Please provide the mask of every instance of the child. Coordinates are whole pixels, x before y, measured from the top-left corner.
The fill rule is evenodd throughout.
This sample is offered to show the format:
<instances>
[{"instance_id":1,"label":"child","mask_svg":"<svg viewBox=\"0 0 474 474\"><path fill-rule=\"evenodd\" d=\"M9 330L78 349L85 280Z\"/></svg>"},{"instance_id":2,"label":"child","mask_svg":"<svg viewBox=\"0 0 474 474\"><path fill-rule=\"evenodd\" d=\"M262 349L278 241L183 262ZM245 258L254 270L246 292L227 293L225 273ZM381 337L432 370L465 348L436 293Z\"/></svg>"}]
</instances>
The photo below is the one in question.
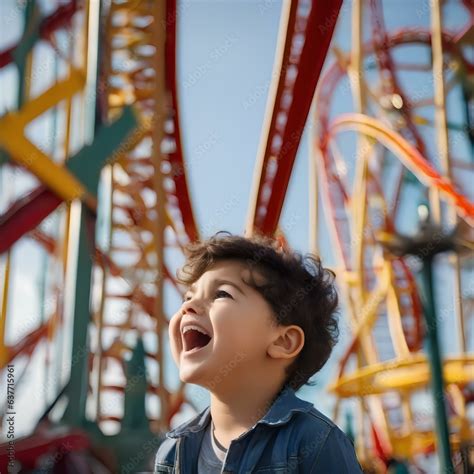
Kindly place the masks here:
<instances>
[{"instance_id":1,"label":"child","mask_svg":"<svg viewBox=\"0 0 474 474\"><path fill-rule=\"evenodd\" d=\"M352 444L339 428L309 403L296 397L294 392L307 382L327 361L338 336L336 312L338 298L333 284L333 273L322 266L319 259L278 249L274 242L262 237L246 238L219 233L209 240L189 246L187 261L178 278L188 287L182 306L170 321L169 331L172 354L178 366L182 381L203 386L210 391L210 406L195 418L168 433L156 456L155 472L200 473L333 473L338 474L362 472L356 458Z\"/></svg>"}]
</instances>

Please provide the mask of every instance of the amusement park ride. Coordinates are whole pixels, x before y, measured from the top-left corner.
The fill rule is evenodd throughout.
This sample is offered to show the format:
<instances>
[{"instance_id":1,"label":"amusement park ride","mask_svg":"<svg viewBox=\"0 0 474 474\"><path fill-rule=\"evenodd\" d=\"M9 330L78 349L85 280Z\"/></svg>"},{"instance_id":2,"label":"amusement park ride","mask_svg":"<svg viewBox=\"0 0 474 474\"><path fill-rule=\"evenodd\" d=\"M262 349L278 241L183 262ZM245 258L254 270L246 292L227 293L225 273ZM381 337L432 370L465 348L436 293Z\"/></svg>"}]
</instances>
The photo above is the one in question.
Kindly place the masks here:
<instances>
[{"instance_id":1,"label":"amusement park ride","mask_svg":"<svg viewBox=\"0 0 474 474\"><path fill-rule=\"evenodd\" d=\"M175 280L174 255L200 236L186 180L186 158L182 149L176 67L178 7L175 0L29 1L24 4L24 34L0 54L0 83L14 79L18 95L3 102L0 119L0 363L6 381L14 369L15 400L45 407L39 421L32 420L31 433L10 441L7 420L16 411L12 398L2 397L2 421L5 438L0 455L0 472L69 472L139 472L150 468L155 451L176 414L193 403L182 384L173 390L167 386L165 356L167 321L162 298L166 291L183 292ZM249 204L247 233L259 232L286 240L278 225L303 129L311 119L310 196L311 249L317 253L324 223L335 245L340 288L351 337L330 388L337 400L334 418L339 421L350 405L354 422L344 428L353 435L357 454L367 473L411 466L412 472L431 472L422 465L427 458L439 458L439 472L470 472L474 463L474 357L472 267L474 211L472 185L474 166L474 3L470 0L459 1L465 21L454 31L443 29L443 11L453 6L433 0L426 12L432 27L386 30L382 0L348 1L352 22L350 51L331 43L342 0L284 0L273 75ZM11 287L18 259L15 248L26 239L43 254L41 297L34 326L15 310ZM456 353L446 355L439 349L432 273L442 264L450 281L450 320L457 333ZM335 99L344 90L353 96L345 114L339 112ZM40 385L24 376L32 364L41 369ZM465 155L453 156L453 141L465 142ZM433 411L417 403L421 394L432 401ZM451 100L459 112L453 121L447 114ZM49 55L54 66L46 69L39 55ZM45 133L51 138L47 147L41 140Z\"/></svg>"}]
</instances>

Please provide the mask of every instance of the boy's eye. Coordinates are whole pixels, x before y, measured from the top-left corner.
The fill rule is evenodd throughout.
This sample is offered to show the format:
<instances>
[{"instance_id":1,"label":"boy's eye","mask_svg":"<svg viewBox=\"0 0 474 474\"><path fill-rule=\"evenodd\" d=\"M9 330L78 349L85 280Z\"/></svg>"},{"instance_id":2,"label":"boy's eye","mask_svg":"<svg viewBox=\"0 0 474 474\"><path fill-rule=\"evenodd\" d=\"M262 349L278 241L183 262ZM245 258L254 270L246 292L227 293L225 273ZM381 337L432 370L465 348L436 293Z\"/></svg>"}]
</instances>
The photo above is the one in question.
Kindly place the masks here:
<instances>
[{"instance_id":1,"label":"boy's eye","mask_svg":"<svg viewBox=\"0 0 474 474\"><path fill-rule=\"evenodd\" d=\"M215 297L218 298L229 298L233 299L232 295L231 295L227 292L223 290L218 290L217 292L216 290Z\"/></svg>"}]
</instances>

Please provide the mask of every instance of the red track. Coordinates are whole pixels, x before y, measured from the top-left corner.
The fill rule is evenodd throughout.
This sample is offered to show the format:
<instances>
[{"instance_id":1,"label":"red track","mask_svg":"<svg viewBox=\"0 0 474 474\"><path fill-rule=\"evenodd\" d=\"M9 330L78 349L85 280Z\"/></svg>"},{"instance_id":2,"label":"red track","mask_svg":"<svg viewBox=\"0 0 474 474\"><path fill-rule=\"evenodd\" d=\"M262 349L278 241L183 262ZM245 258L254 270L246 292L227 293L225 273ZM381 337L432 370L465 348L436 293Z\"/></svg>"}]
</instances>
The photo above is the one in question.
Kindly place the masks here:
<instances>
[{"instance_id":1,"label":"red track","mask_svg":"<svg viewBox=\"0 0 474 474\"><path fill-rule=\"evenodd\" d=\"M291 2L288 24L277 88L268 131L262 135L263 156L254 209L249 217L253 224L253 229L265 234L273 235L277 227L296 155L316 87L332 36L342 2L342 0L327 1L322 0Z\"/></svg>"}]
</instances>

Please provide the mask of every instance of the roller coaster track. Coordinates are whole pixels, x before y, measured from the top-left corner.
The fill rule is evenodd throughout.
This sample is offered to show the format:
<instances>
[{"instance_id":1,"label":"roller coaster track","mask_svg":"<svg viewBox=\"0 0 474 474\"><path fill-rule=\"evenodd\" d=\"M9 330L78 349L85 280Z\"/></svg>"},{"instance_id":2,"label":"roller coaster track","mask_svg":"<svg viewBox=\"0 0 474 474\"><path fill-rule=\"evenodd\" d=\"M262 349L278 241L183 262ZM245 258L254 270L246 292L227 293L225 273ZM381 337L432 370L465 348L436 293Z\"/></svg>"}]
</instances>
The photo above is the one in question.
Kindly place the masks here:
<instances>
[{"instance_id":1,"label":"roller coaster track","mask_svg":"<svg viewBox=\"0 0 474 474\"><path fill-rule=\"evenodd\" d=\"M103 265L103 278L95 320L102 338L107 337L107 345L97 349L97 411L101 412L101 400L107 392L125 393L125 385L103 383L104 366L115 364L124 369L121 360L134 349L125 342L130 335L156 334L155 350L145 350L146 357L159 367L159 377L150 381L148 393L160 396L161 417L150 420L154 429L164 429L179 407L172 404L171 395L165 390L164 378L166 369L163 364L163 332L167 324L162 307L163 280L168 280L177 285L163 261L167 244L178 248L198 237L187 186L179 126L179 112L176 85L175 51L176 47L176 3L171 1L152 18L147 2L126 2L112 2L108 13L106 30L107 60L103 80L105 84L104 111L110 118L130 102L139 110L145 124L135 144L110 171L111 189L111 233L107 258L114 265L115 273L108 271L108 264ZM118 322L114 313L106 310L111 304L127 316ZM115 415L99 413L99 422L120 421ZM166 24L166 30L157 44L156 30Z\"/></svg>"},{"instance_id":2,"label":"roller coaster track","mask_svg":"<svg viewBox=\"0 0 474 474\"><path fill-rule=\"evenodd\" d=\"M339 52L321 79L315 102L314 156L317 162L319 188L323 197L323 204L338 259L338 270L343 273L342 287L352 328L351 340L340 360L340 371L331 388L341 397L363 397L363 411L371 424L380 458L387 460L393 452L408 458L434 448L434 434L418 431L408 396L400 397L399 405L394 406L387 394L415 391L429 381L422 373L428 370L426 359L421 353L423 334L421 321L422 307L413 271L404 259L386 255L379 241L381 234L396 232L403 185L409 172L424 189L437 190L439 196L463 220L472 226L474 222L474 205L466 197L467 189L435 168L426 156L426 147L416 125L425 123L417 114L418 107L433 105L433 99L422 97L409 98L402 88L397 75L404 66L395 64L392 58L393 50L400 46L412 44L431 46L431 31L408 29L390 35L385 32L379 1L372 1L371 14L374 31L372 40L360 46L360 53L364 60L374 55L381 79L381 88L373 88L349 57ZM372 109L380 113L381 119L358 113L344 114L331 120L331 104L347 74L352 87L360 81L359 93L370 97ZM459 402L460 389L471 380L473 357L462 356L445 358L445 376L450 389L456 391L461 413L463 402ZM473 69L462 51L458 35L441 33L442 48L465 72ZM340 135L349 131L357 133L359 146L353 157L356 169L352 177L347 171L350 167L350 153L339 151ZM391 159L400 162L389 192L381 177L387 158L385 150L389 150ZM396 411L396 419L402 420L403 435L392 425L388 414ZM465 420L460 438L453 435L452 441L457 447L467 435ZM363 453L363 433L358 433L361 459L369 459L371 454ZM396 97L398 106L382 106L382 99ZM361 172L363 162L370 159L371 165ZM349 360L356 361L357 369L349 369ZM451 88L456 83L452 81L446 87ZM453 416L453 424L461 422ZM453 170L458 165L452 160ZM420 63L417 70L424 70Z\"/></svg>"},{"instance_id":3,"label":"roller coaster track","mask_svg":"<svg viewBox=\"0 0 474 474\"><path fill-rule=\"evenodd\" d=\"M280 26L280 40L276 53L273 76L257 160L247 222L247 233L257 232L273 235L276 231L293 166L316 86L326 55L342 2L338 1L327 2L320 0L311 1L302 0L291 2L284 2Z\"/></svg>"}]
</instances>

